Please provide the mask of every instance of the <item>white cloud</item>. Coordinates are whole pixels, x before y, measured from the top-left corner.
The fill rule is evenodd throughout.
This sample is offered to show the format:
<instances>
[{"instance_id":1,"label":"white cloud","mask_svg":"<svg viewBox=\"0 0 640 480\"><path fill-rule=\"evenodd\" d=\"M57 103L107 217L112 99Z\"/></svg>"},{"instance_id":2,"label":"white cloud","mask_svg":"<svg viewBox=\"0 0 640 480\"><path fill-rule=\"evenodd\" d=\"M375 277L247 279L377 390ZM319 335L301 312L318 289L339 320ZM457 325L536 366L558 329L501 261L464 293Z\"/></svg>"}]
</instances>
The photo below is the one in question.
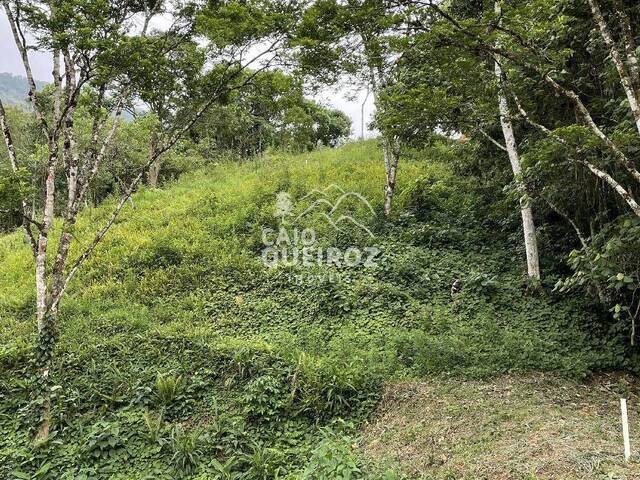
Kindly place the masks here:
<instances>
[{"instance_id":1,"label":"white cloud","mask_svg":"<svg viewBox=\"0 0 640 480\"><path fill-rule=\"evenodd\" d=\"M371 121L375 109L372 94L367 95L366 90L362 89L353 90L352 88L327 88L321 90L313 96L314 100L324 105L339 109L346 113L352 119L352 130L351 134L352 138L360 138L363 134L363 128L365 138L376 137L377 131L368 129L368 125Z\"/></svg>"}]
</instances>

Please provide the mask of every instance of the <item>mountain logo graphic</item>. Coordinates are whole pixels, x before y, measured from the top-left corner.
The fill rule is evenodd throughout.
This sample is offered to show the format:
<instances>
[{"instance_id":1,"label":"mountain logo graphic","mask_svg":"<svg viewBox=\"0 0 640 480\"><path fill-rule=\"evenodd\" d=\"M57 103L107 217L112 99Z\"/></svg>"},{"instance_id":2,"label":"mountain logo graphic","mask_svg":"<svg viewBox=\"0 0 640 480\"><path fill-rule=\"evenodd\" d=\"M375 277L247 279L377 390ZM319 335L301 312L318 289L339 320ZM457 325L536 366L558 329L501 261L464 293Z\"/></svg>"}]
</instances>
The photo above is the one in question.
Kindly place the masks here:
<instances>
[{"instance_id":1,"label":"mountain logo graphic","mask_svg":"<svg viewBox=\"0 0 640 480\"><path fill-rule=\"evenodd\" d=\"M346 232L341 226L349 224L367 233L372 239L376 236L363 224L347 213L340 212L345 209L348 201L355 201L364 206L364 210L371 214L374 218L376 216L375 212L371 205L365 197L356 192L346 191L337 185L332 184L322 190L314 189L300 199L298 203L311 202L301 213L295 216L294 223L296 223L306 216L312 214L318 214L327 220L328 223L336 230L342 232ZM338 196L337 200L331 201L333 196Z\"/></svg>"}]
</instances>

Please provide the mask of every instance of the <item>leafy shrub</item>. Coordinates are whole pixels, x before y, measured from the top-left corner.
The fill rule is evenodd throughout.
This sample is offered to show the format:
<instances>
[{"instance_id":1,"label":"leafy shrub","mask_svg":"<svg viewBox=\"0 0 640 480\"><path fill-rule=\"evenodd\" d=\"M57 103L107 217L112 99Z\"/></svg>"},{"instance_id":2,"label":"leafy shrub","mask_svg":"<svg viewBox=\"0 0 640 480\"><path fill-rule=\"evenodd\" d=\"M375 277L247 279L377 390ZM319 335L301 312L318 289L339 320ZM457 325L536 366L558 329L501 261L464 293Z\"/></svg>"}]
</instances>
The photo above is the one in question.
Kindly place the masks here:
<instances>
[{"instance_id":1,"label":"leafy shrub","mask_svg":"<svg viewBox=\"0 0 640 480\"><path fill-rule=\"evenodd\" d=\"M283 412L289 405L289 393L285 384L280 377L269 374L255 377L245 386L244 390L243 401L247 408L249 415L254 418L269 420L278 414Z\"/></svg>"},{"instance_id":2,"label":"leafy shrub","mask_svg":"<svg viewBox=\"0 0 640 480\"><path fill-rule=\"evenodd\" d=\"M163 426L163 416L161 412L158 416L154 416L150 411L145 412L143 417L147 430L148 439L153 443L157 443L162 444L163 442L162 434Z\"/></svg>"},{"instance_id":3,"label":"leafy shrub","mask_svg":"<svg viewBox=\"0 0 640 480\"><path fill-rule=\"evenodd\" d=\"M194 472L199 464L203 454L202 445L205 441L201 431L197 430L187 431L180 427L174 427L171 434L169 445L172 453L171 464L180 472L186 474L190 474Z\"/></svg>"},{"instance_id":4,"label":"leafy shrub","mask_svg":"<svg viewBox=\"0 0 640 480\"><path fill-rule=\"evenodd\" d=\"M111 423L104 421L99 421L91 427L86 439L84 449L87 454L93 457L100 457L105 458L114 457L118 454L118 450L124 446L123 439L121 435L121 426L117 423Z\"/></svg>"},{"instance_id":5,"label":"leafy shrub","mask_svg":"<svg viewBox=\"0 0 640 480\"><path fill-rule=\"evenodd\" d=\"M321 441L317 448L313 450L312 455L301 477L302 479L317 480L332 480L336 479L349 480L363 478L363 473L357 464L352 452L352 442L349 437L337 435L330 431L324 432L325 438Z\"/></svg>"},{"instance_id":6,"label":"leafy shrub","mask_svg":"<svg viewBox=\"0 0 640 480\"><path fill-rule=\"evenodd\" d=\"M182 376L166 375L158 374L155 382L156 396L159 404L166 407L175 401L179 396L183 382Z\"/></svg>"},{"instance_id":7,"label":"leafy shrub","mask_svg":"<svg viewBox=\"0 0 640 480\"><path fill-rule=\"evenodd\" d=\"M248 466L244 474L245 477L254 480L266 480L278 478L283 469L282 465L284 462L284 453L277 449L265 447L264 445L256 442L252 442L249 453L242 454L241 461Z\"/></svg>"},{"instance_id":8,"label":"leafy shrub","mask_svg":"<svg viewBox=\"0 0 640 480\"><path fill-rule=\"evenodd\" d=\"M497 276L479 272L472 272L464 281L462 288L469 290L478 294L484 294L490 296L496 294L501 285L497 278Z\"/></svg>"}]
</instances>

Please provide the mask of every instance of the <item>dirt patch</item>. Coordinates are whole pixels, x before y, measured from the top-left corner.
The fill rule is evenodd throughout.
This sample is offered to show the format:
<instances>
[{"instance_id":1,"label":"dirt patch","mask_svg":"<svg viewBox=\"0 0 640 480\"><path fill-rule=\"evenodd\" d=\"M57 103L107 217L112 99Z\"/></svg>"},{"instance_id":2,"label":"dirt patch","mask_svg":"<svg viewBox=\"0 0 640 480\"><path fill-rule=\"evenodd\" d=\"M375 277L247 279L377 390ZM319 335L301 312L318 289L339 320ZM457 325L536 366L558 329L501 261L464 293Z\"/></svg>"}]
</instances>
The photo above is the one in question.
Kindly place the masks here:
<instances>
[{"instance_id":1,"label":"dirt patch","mask_svg":"<svg viewBox=\"0 0 640 480\"><path fill-rule=\"evenodd\" d=\"M616 375L600 376L588 383L579 383L542 375L525 377L507 376L491 381L468 381L440 379L424 382L395 383L388 385L378 414L365 429L360 444L361 453L376 464L398 470L409 478L440 479L559 479L609 479L640 480L640 464L635 461L626 464L622 457L622 443L619 410L619 392L624 391L629 399L632 445L640 453L640 399L636 394L639 385L632 378Z\"/></svg>"}]
</instances>

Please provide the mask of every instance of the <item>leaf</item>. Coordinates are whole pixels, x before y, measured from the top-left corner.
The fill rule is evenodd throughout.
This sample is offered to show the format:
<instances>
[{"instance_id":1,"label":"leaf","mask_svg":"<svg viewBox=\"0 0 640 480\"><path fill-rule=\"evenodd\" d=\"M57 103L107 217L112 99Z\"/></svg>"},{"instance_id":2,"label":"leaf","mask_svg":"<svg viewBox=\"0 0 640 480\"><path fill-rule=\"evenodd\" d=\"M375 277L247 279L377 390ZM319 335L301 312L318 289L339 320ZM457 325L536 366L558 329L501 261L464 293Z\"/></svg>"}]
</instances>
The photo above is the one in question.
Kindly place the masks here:
<instances>
[{"instance_id":1,"label":"leaf","mask_svg":"<svg viewBox=\"0 0 640 480\"><path fill-rule=\"evenodd\" d=\"M46 473L52 468L52 464L49 462L47 462L41 466L35 473L36 478L37 477Z\"/></svg>"},{"instance_id":2,"label":"leaf","mask_svg":"<svg viewBox=\"0 0 640 480\"><path fill-rule=\"evenodd\" d=\"M31 475L27 473L18 471L12 471L11 474L12 476L13 474L14 478L26 480L30 480L31 479Z\"/></svg>"}]
</instances>

